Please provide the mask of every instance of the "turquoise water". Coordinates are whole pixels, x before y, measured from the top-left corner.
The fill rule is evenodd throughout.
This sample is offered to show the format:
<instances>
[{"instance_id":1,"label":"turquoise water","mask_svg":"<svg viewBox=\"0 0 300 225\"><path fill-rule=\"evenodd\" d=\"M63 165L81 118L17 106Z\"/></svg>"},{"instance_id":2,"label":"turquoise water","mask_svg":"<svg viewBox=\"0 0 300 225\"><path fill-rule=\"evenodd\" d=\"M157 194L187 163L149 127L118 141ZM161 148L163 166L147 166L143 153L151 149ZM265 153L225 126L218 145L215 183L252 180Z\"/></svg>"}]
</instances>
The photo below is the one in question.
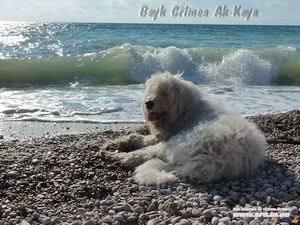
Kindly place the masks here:
<instances>
[{"instance_id":1,"label":"turquoise water","mask_svg":"<svg viewBox=\"0 0 300 225\"><path fill-rule=\"evenodd\" d=\"M5 87L41 85L63 85L76 82L86 85L135 84L144 83L147 78L156 72L169 71L173 73L184 73L185 78L199 84L210 84L299 85L300 75L300 44L299 40L300 32L300 26L245 26L223 25L173 25L127 24L41 23L9 23L1 22L0 27L0 86Z\"/></svg>"},{"instance_id":2,"label":"turquoise water","mask_svg":"<svg viewBox=\"0 0 300 225\"><path fill-rule=\"evenodd\" d=\"M14 23L0 22L0 121L88 122L92 123L113 122L139 122L144 120L141 105L145 82L152 74L167 71L175 74L182 73L183 78L193 82L202 88L204 96L219 100L243 115L252 115L282 112L294 109L300 109L300 26L249 26L217 25L168 25L134 24L34 23Z\"/></svg>"}]
</instances>

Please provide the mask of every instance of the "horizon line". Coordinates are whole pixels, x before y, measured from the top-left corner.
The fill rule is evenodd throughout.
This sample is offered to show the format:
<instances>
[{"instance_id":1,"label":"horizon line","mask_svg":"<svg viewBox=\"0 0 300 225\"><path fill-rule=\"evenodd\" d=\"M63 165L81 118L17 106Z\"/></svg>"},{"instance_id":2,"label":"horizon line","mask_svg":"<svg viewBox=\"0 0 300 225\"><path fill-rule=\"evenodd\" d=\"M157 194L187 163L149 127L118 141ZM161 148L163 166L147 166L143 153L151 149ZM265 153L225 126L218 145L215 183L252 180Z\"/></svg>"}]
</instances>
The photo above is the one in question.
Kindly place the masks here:
<instances>
[{"instance_id":1,"label":"horizon line","mask_svg":"<svg viewBox=\"0 0 300 225\"><path fill-rule=\"evenodd\" d=\"M300 24L248 24L240 23L235 24L231 23L170 23L162 23L158 22L154 23L152 22L111 22L105 21L101 22L97 21L35 21L27 20L29 21L23 20L0 20L0 23L49 23L78 23L85 24L89 23L96 24L131 24L150 25L216 25L221 26L219 25L232 26L300 26Z\"/></svg>"}]
</instances>

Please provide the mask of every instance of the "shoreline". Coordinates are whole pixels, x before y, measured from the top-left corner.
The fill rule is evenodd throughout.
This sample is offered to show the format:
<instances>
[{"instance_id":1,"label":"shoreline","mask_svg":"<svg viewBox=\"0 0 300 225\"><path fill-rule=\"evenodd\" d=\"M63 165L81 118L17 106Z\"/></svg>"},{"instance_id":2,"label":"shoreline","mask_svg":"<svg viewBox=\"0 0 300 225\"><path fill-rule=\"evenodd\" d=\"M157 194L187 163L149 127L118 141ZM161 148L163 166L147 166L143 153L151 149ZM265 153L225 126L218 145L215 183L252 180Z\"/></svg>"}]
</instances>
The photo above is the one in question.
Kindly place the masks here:
<instances>
[{"instance_id":1,"label":"shoreline","mask_svg":"<svg viewBox=\"0 0 300 225\"><path fill-rule=\"evenodd\" d=\"M126 129L130 127L141 123L120 123L116 122L100 123L94 123L72 122L45 122L33 121L35 122L27 121L2 121L0 124L0 140L8 141L15 140L26 140L38 138L48 137L49 138L62 135L74 135L79 134L100 132L108 130L117 131L121 129Z\"/></svg>"},{"instance_id":2,"label":"shoreline","mask_svg":"<svg viewBox=\"0 0 300 225\"><path fill-rule=\"evenodd\" d=\"M62 135L79 135L84 134L104 132L109 130L117 132L118 130L128 129L132 127L144 123L140 121L134 122L118 122L114 121L100 122L87 122L77 121L73 122L31 121L0 121L0 141L22 141L39 138L47 138L58 137ZM244 116L249 120L255 123L259 120L262 121L266 118L271 116L282 115L287 115L292 112L300 111L296 109L285 112L279 113L262 114L250 116ZM261 130L267 132L266 124L256 124L260 129ZM271 140L268 142L275 142L277 141ZM296 145L300 141L295 141ZM279 122L273 121L275 123Z\"/></svg>"},{"instance_id":3,"label":"shoreline","mask_svg":"<svg viewBox=\"0 0 300 225\"><path fill-rule=\"evenodd\" d=\"M63 134L55 136L45 136L28 140L0 141L0 224L41 224L45 225L58 224L88 225L107 224L145 224L149 225L160 224L192 225L209 224L219 225L226 224L283 224L300 224L300 145L294 143L300 140L300 110L295 110L285 113L264 115L249 117L262 131L270 143L266 150L266 163L255 176L232 181L202 184L191 183L182 179L170 185L150 186L137 185L132 178L133 172L122 168L117 163L106 161L97 155L100 147L105 142L126 134L126 129L115 127L98 128L84 127L93 131L79 134ZM245 213L254 212L264 212L263 209L272 209L287 210L285 215L276 217L243 216L235 211L240 208L249 210Z\"/></svg>"}]
</instances>

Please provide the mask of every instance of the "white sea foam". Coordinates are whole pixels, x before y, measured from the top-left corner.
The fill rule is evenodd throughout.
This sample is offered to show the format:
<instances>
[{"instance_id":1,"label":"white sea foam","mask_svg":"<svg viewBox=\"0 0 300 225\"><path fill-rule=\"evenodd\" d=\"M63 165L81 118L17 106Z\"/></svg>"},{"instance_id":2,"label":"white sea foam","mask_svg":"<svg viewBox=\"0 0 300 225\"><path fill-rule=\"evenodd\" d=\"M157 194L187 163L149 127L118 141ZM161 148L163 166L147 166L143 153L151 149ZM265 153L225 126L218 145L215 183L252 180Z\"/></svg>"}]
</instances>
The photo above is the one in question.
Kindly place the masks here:
<instances>
[{"instance_id":1,"label":"white sea foam","mask_svg":"<svg viewBox=\"0 0 300 225\"><path fill-rule=\"evenodd\" d=\"M131 75L136 82L140 83L144 83L152 74L160 72L168 71L174 74L182 73L188 74L192 74L196 70L196 66L189 54L187 50L174 47L169 47L162 49L157 49L154 51L147 51L146 53L135 51L132 57Z\"/></svg>"},{"instance_id":2,"label":"white sea foam","mask_svg":"<svg viewBox=\"0 0 300 225\"><path fill-rule=\"evenodd\" d=\"M201 75L201 79L203 79L203 83L218 84L229 85L227 84L239 85L243 84L252 85L267 85L271 84L272 79L275 75L270 62L264 60L260 58L250 50L246 50L240 49L231 54L224 56L222 61L199 66L199 70Z\"/></svg>"},{"instance_id":3,"label":"white sea foam","mask_svg":"<svg viewBox=\"0 0 300 225\"><path fill-rule=\"evenodd\" d=\"M269 61L262 58L252 50L242 49L228 51L224 52L219 50L210 50L212 49L203 50L197 49L193 50L181 49L174 47L170 47L162 49L157 49L153 51L140 52L131 45L132 50L131 69L131 79L138 83L144 83L153 73L168 71L174 74L183 73L184 78L198 84L234 85L270 85L278 74L279 69ZM280 57L281 52L279 51L277 58ZM222 59L219 61L220 55Z\"/></svg>"},{"instance_id":4,"label":"white sea foam","mask_svg":"<svg viewBox=\"0 0 300 225\"><path fill-rule=\"evenodd\" d=\"M131 85L129 86L110 86L67 88L49 88L36 90L30 89L15 91L11 91L7 89L0 89L0 121L29 121L52 122L72 122L95 123L124 123L143 122L144 120L141 106L144 89L144 85ZM243 86L233 85L229 86L201 85L200 87L205 97L218 100L224 104L245 116L270 113L276 113L283 112L294 109L300 109L300 87L260 86Z\"/></svg>"}]
</instances>

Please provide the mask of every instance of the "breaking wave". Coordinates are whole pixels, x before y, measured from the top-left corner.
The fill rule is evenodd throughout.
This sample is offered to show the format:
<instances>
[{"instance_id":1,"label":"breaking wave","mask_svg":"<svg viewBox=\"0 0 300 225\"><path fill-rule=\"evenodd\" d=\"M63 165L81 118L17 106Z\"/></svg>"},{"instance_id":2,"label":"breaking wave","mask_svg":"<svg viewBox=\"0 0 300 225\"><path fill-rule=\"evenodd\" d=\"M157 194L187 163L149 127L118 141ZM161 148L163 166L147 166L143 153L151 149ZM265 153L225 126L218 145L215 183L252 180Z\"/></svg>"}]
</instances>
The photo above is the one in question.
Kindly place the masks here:
<instances>
[{"instance_id":1,"label":"breaking wave","mask_svg":"<svg viewBox=\"0 0 300 225\"><path fill-rule=\"evenodd\" d=\"M182 73L185 79L193 81L197 84L240 85L300 85L300 53L294 49L289 47L279 46L276 48L254 49L230 49L199 48L181 49L176 47L158 48L147 46L138 46L127 44L105 50L98 53L92 53L79 56L62 56L27 58L4 58L0 59L0 87L19 87L39 85L74 85L78 84L83 85L112 85L137 84L142 83L154 73L168 71L175 74Z\"/></svg>"}]
</instances>

